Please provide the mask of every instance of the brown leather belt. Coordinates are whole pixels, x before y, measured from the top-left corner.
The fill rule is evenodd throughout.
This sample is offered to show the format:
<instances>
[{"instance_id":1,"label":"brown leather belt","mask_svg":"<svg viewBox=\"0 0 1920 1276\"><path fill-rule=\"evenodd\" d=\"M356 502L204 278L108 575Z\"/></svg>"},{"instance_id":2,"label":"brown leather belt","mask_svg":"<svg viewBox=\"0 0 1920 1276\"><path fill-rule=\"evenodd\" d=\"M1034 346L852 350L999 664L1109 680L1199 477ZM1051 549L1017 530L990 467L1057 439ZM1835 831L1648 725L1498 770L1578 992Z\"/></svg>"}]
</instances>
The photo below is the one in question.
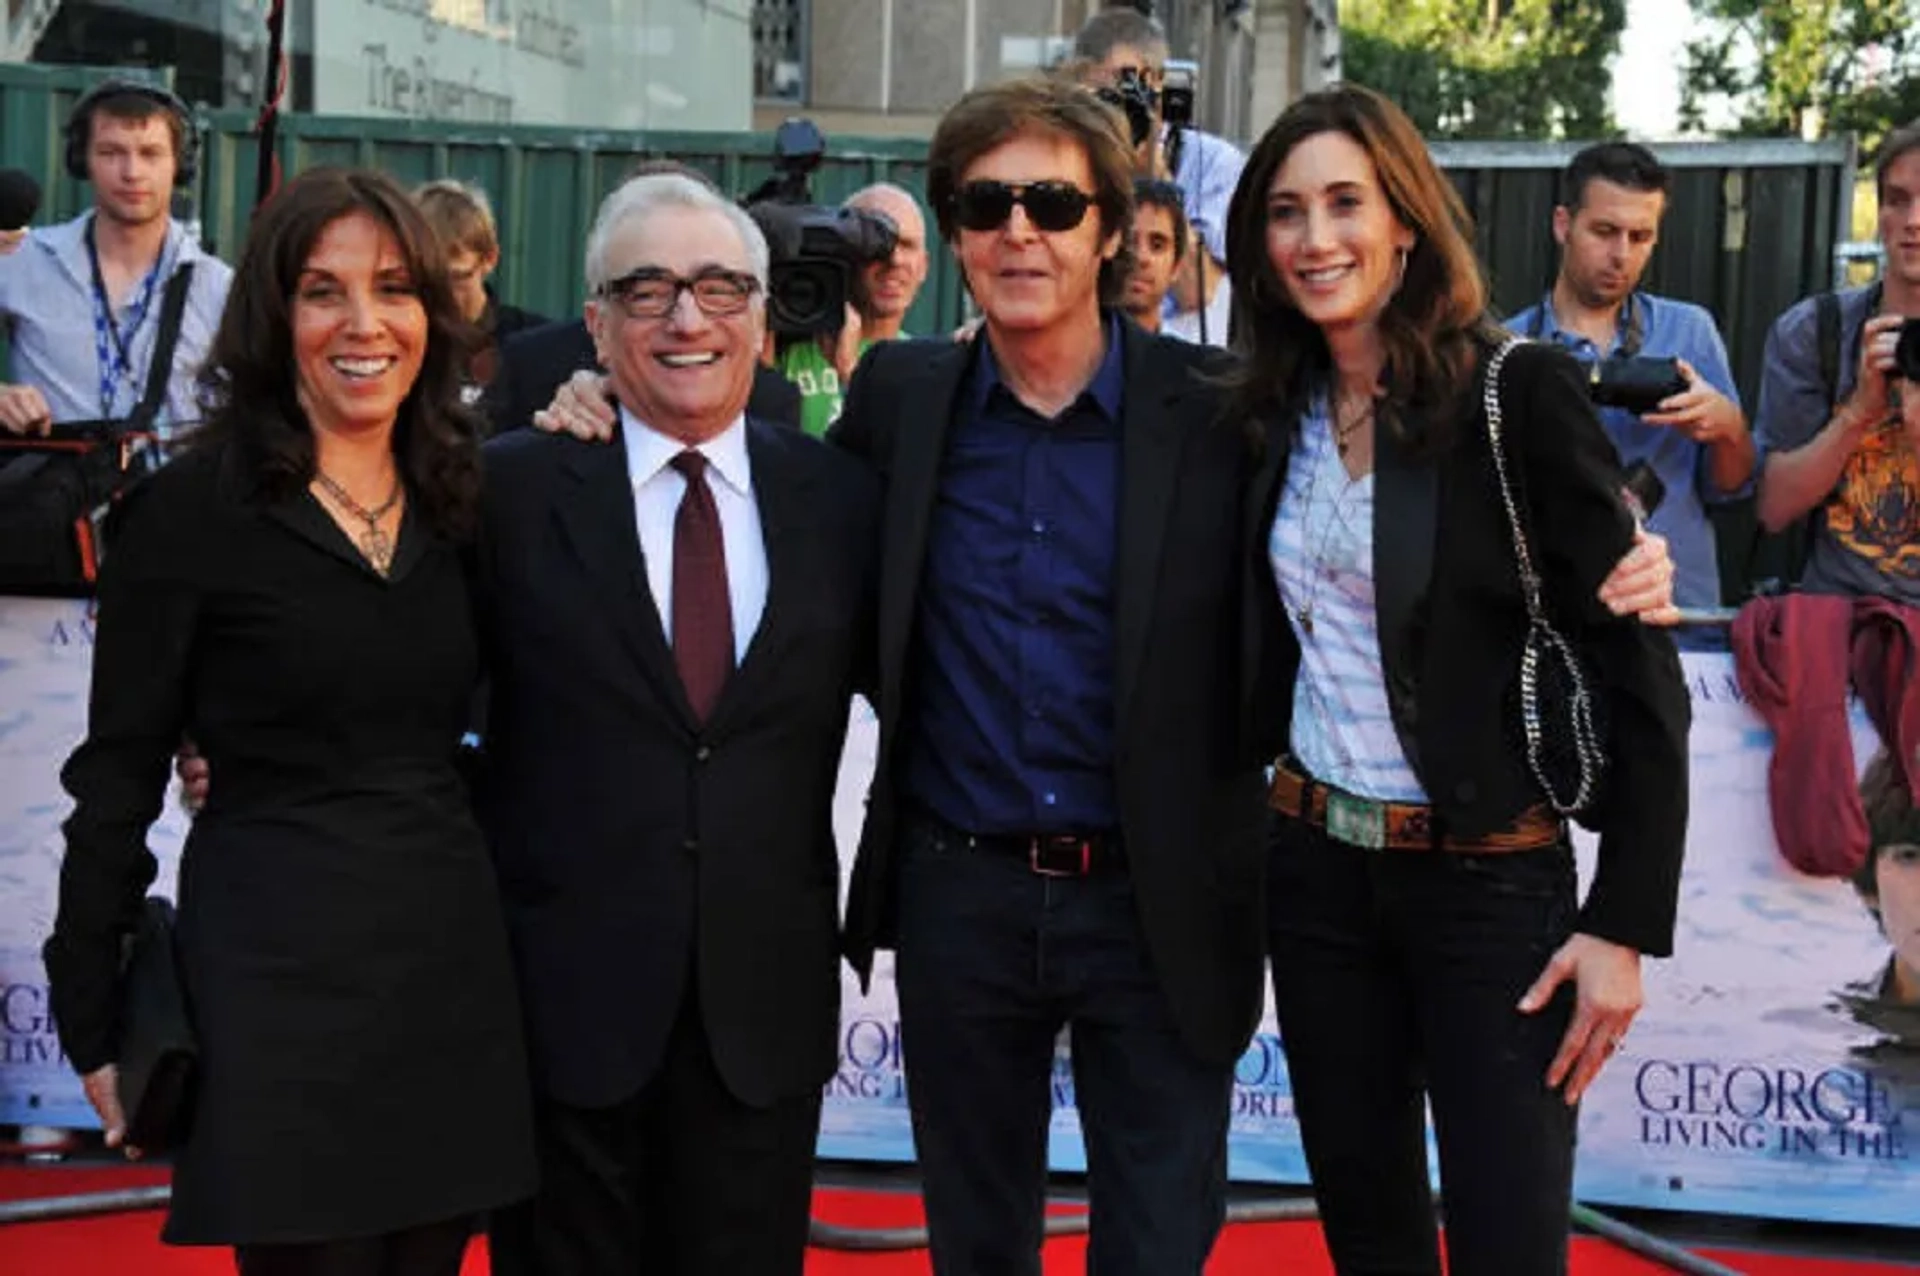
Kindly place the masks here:
<instances>
[{"instance_id":1,"label":"brown leather belt","mask_svg":"<svg viewBox=\"0 0 1920 1276\"><path fill-rule=\"evenodd\" d=\"M1431 805L1377 801L1349 794L1295 771L1284 763L1276 763L1267 801L1272 809L1325 830L1335 840L1371 849L1456 852L1481 854L1533 850L1557 844L1565 834L1561 820L1544 804L1528 808L1504 829L1471 838L1437 832Z\"/></svg>"}]
</instances>

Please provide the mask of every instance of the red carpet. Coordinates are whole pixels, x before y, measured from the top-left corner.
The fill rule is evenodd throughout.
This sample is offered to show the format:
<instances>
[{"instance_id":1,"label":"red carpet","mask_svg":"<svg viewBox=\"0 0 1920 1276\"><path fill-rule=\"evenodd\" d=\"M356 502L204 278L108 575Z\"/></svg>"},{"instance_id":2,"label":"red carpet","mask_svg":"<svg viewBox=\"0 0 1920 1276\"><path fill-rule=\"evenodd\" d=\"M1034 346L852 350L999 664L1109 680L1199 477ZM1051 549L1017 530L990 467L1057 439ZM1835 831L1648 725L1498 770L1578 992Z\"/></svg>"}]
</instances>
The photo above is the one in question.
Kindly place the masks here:
<instances>
[{"instance_id":1,"label":"red carpet","mask_svg":"<svg viewBox=\"0 0 1920 1276\"><path fill-rule=\"evenodd\" d=\"M231 1276L231 1261L223 1251L174 1249L158 1244L160 1215L156 1212L41 1224L0 1225L0 1271L10 1276ZM1317 1228L1307 1224L1260 1224L1228 1228L1209 1267L1207 1276L1333 1276ZM0 1199L75 1194L165 1182L165 1170L0 1167ZM816 1193L815 1212L822 1221L845 1226L890 1227L918 1225L922 1220L918 1197L896 1193L823 1190ZM1750 1276L1915 1276L1916 1267L1710 1251L1710 1256ZM924 1253L861 1254L814 1250L809 1256L806 1276L919 1276L929 1270ZM1658 1276L1668 1270L1592 1239L1576 1240L1573 1276ZM1084 1272L1085 1237L1067 1237L1048 1242L1047 1276ZM475 1245L462 1276L485 1276L487 1268L482 1247Z\"/></svg>"}]
</instances>

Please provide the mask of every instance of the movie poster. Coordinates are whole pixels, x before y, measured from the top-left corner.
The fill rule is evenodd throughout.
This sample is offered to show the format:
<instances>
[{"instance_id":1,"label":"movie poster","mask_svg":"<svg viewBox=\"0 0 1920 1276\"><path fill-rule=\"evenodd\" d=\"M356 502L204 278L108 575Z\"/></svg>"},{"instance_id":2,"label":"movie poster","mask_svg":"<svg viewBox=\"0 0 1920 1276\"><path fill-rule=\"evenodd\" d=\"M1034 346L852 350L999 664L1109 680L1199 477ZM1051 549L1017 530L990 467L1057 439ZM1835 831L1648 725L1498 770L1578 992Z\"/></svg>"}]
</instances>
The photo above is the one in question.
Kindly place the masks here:
<instances>
[{"instance_id":1,"label":"movie poster","mask_svg":"<svg viewBox=\"0 0 1920 1276\"><path fill-rule=\"evenodd\" d=\"M1599 1204L1910 1225L1920 1220L1920 849L1883 851L1860 880L1811 878L1792 869L1774 847L1767 789L1772 737L1740 698L1728 655L1692 652L1683 657L1693 697L1693 808L1675 957L1647 963L1647 1007L1583 1107L1577 1186L1580 1199ZM87 1126L95 1124L55 1039L39 954L54 912L65 801L57 770L83 732L91 632L86 603L0 599L0 1122ZM839 1068L827 1087L819 1149L825 1158L907 1162L913 1155L891 954L880 953L868 992L845 972ZM1307 1177L1272 1009L1235 1070L1229 1171L1237 1180L1303 1184ZM845 864L851 867L877 744L874 715L864 703L854 706L834 816ZM1065 1040L1056 1057L1051 1163L1062 1170L1085 1168ZM171 890L186 819L171 796L149 841L162 863L156 889ZM1858 712L1851 725L1857 763L1864 768L1878 743Z\"/></svg>"},{"instance_id":2,"label":"movie poster","mask_svg":"<svg viewBox=\"0 0 1920 1276\"><path fill-rule=\"evenodd\" d=\"M1920 851L1879 856L1871 899L1851 880L1812 878L1794 871L1775 848L1767 792L1772 736L1741 698L1728 654L1690 653L1683 656L1692 698L1692 811L1674 958L1646 963L1648 1006L1583 1106L1576 1193L1590 1203L1840 1221L1920 1223L1920 1007L1894 994L1920 980ZM895 999L884 952L868 995L847 975L840 1070L828 1088L820 1151L831 1158L907 1161L913 1157ZM1235 1072L1229 1171L1236 1180L1300 1184L1308 1179L1272 1006ZM851 855L874 751L872 716L863 709L855 714L836 815L844 852ZM1085 1168L1065 1041L1056 1063L1051 1162L1058 1170ZM1857 762L1864 768L1878 743L1857 708L1850 722ZM1580 835L1583 880L1590 876L1593 838Z\"/></svg>"},{"instance_id":3,"label":"movie poster","mask_svg":"<svg viewBox=\"0 0 1920 1276\"><path fill-rule=\"evenodd\" d=\"M70 805L59 783L59 768L84 734L93 633L89 601L0 599L0 1124L32 1124L97 1129L97 1122L58 1044L39 950L50 930L56 906L62 841L60 826ZM153 890L171 896L187 819L171 796L148 842L161 864Z\"/></svg>"}]
</instances>

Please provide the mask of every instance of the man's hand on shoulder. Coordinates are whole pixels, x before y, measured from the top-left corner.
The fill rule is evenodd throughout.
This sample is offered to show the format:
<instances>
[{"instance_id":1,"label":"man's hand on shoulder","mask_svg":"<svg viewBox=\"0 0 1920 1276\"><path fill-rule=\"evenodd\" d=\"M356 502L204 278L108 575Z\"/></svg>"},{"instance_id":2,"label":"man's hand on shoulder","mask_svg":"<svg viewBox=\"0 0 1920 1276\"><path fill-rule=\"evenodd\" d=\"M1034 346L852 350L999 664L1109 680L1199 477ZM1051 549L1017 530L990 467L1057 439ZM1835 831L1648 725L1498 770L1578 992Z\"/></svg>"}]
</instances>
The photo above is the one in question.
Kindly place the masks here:
<instances>
[{"instance_id":1,"label":"man's hand on shoulder","mask_svg":"<svg viewBox=\"0 0 1920 1276\"><path fill-rule=\"evenodd\" d=\"M558 388L552 404L534 414L533 423L539 430L550 433L564 433L588 442L611 441L618 418L609 394L607 375L589 370L579 370Z\"/></svg>"}]
</instances>

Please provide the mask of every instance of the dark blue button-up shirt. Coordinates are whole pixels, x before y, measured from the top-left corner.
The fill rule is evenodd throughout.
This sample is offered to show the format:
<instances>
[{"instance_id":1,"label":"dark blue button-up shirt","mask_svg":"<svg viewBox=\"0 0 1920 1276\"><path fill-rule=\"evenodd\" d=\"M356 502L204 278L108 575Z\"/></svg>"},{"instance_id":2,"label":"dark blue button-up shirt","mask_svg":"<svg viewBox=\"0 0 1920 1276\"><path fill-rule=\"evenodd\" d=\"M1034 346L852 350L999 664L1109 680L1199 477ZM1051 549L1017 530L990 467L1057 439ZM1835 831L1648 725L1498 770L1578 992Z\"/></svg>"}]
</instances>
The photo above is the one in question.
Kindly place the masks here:
<instances>
[{"instance_id":1,"label":"dark blue button-up shirt","mask_svg":"<svg viewBox=\"0 0 1920 1276\"><path fill-rule=\"evenodd\" d=\"M1051 422L1020 403L1002 381L985 340L950 431L932 513L917 619L905 775L906 792L938 819L976 833L1092 832L1118 824L1114 784L1115 569L1121 470L1120 414L1124 380L1119 326L1109 322L1106 357L1080 398Z\"/></svg>"}]
</instances>

